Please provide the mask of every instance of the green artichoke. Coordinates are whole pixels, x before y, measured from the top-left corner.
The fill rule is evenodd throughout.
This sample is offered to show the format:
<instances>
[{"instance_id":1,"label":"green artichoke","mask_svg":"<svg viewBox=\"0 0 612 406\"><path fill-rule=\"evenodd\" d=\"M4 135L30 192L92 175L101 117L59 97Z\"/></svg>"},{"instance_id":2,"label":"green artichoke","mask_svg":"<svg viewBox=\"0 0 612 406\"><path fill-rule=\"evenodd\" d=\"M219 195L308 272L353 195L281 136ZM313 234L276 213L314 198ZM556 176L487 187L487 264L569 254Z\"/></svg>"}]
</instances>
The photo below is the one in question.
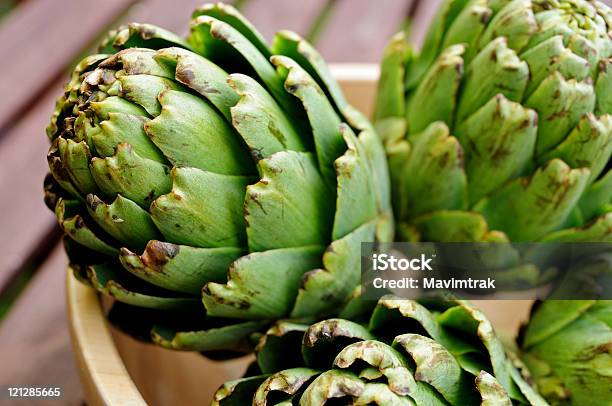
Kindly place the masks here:
<instances>
[{"instance_id":1,"label":"green artichoke","mask_svg":"<svg viewBox=\"0 0 612 406\"><path fill-rule=\"evenodd\" d=\"M522 358L531 372L541 394L553 405L580 405L607 406L612 404L612 300L576 300L572 301L548 301L536 304L533 308L530 322L523 328L518 341L523 353ZM593 274L607 274L608 280L612 277L612 258L608 255L582 267L581 272Z\"/></svg>"},{"instance_id":2,"label":"green artichoke","mask_svg":"<svg viewBox=\"0 0 612 406\"><path fill-rule=\"evenodd\" d=\"M408 241L470 241L612 242L612 173L609 162L612 152L612 35L612 10L601 2L581 0L447 0L432 24L421 54L413 53L403 33L395 36L387 47L382 65L376 109L376 123L387 150L393 190L393 203L399 238ZM611 405L610 301L550 301L536 309L520 343L539 390L551 403ZM557 293L601 291L601 283L611 272L601 272L600 265L590 263L570 273L571 278L558 288ZM521 278L521 274L513 271L506 278ZM536 268L533 281L539 282Z\"/></svg>"},{"instance_id":3,"label":"green artichoke","mask_svg":"<svg viewBox=\"0 0 612 406\"><path fill-rule=\"evenodd\" d=\"M118 307L129 313L131 322L152 328L153 341L173 349L205 351L228 349L249 351L247 336L279 318L303 318L334 313L359 283L360 242L390 239L393 229L387 168L383 146L368 120L349 105L321 57L309 44L292 32L279 32L269 49L259 33L232 7L217 3L195 11L187 41L151 25L133 24L111 33L101 46L101 54L86 57L75 69L48 128L50 176L45 180L46 200L69 239L67 249L77 276L127 306Z\"/></svg>"},{"instance_id":4,"label":"green artichoke","mask_svg":"<svg viewBox=\"0 0 612 406\"><path fill-rule=\"evenodd\" d=\"M329 319L309 326L281 321L261 337L257 349L257 366L251 369L251 376L224 384L214 396L213 405L301 405L314 406L326 404L375 405L385 406L400 405L506 405L519 404L546 405L546 403L526 382L512 360L506 354L490 323L480 311L463 301L450 301L423 303L391 297L385 297L358 318L353 309L347 308L346 315L360 323L343 319Z\"/></svg>"},{"instance_id":5,"label":"green artichoke","mask_svg":"<svg viewBox=\"0 0 612 406\"><path fill-rule=\"evenodd\" d=\"M393 189L393 203L399 238L410 241L550 241L559 242L612 241L612 173L608 165L612 151L612 46L612 10L601 2L582 0L446 0L433 23L420 54L413 53L403 33L396 35L387 47L383 62L375 115L377 126L386 146Z\"/></svg>"}]
</instances>

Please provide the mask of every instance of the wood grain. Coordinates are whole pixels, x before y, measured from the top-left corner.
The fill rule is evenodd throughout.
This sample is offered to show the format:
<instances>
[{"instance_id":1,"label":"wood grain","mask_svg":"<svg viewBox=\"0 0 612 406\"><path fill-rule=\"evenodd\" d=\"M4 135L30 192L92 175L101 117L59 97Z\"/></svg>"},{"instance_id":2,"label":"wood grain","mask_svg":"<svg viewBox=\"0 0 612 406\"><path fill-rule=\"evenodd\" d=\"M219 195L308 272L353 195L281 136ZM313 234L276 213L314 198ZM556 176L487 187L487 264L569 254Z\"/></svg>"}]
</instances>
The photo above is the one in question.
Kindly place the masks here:
<instances>
[{"instance_id":1,"label":"wood grain","mask_svg":"<svg viewBox=\"0 0 612 406\"><path fill-rule=\"evenodd\" d=\"M79 405L83 398L69 341L68 327L65 309L65 289L64 284L66 268L66 260L62 248L58 246L23 293L0 326L0 385L55 386L63 388L63 399L56 401L45 401L44 405ZM19 405L29 405L37 402L19 401ZM9 404L0 400L0 405Z\"/></svg>"},{"instance_id":2,"label":"wood grain","mask_svg":"<svg viewBox=\"0 0 612 406\"><path fill-rule=\"evenodd\" d=\"M0 221L2 228L0 235L0 244L3 248L3 255L0 255L0 292L2 292L12 278L28 264L37 248L46 243L44 239L49 236L56 223L55 217L44 204L42 187L43 179L48 170L45 157L49 146L44 130L49 120L56 98L62 92L59 84L52 87L45 95L41 96L38 103L32 106L6 137L0 139L0 190L4 191L0 196ZM52 245L56 241L48 241L48 245Z\"/></svg>"},{"instance_id":3,"label":"wood grain","mask_svg":"<svg viewBox=\"0 0 612 406\"><path fill-rule=\"evenodd\" d=\"M380 0L376 1L364 0L340 0L331 15L326 28L322 31L320 39L316 46L326 59L331 62L368 62L379 63L385 44L394 33L399 30L410 9L411 0Z\"/></svg>"},{"instance_id":4,"label":"wood grain","mask_svg":"<svg viewBox=\"0 0 612 406\"><path fill-rule=\"evenodd\" d=\"M0 79L0 93L5 99L0 105L0 131L9 127L18 114L37 101L41 91L60 76L69 63L102 31L135 0L116 0L94 1L70 0L37 0L26 2L16 9L0 26L0 59L3 63Z\"/></svg>"}]
</instances>

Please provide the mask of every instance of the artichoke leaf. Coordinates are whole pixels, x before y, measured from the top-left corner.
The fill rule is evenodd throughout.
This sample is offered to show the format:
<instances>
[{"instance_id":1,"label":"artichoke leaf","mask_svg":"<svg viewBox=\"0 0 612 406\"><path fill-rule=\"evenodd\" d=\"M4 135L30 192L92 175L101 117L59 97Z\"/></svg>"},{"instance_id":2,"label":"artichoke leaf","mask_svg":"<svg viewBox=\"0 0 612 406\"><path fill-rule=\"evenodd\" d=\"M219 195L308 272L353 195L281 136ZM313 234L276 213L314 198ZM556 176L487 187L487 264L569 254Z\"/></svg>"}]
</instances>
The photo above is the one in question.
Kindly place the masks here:
<instances>
[{"instance_id":1,"label":"artichoke leaf","mask_svg":"<svg viewBox=\"0 0 612 406\"><path fill-rule=\"evenodd\" d=\"M363 224L375 219L377 215L377 204L375 179L372 175L371 168L363 144L359 142L357 138L348 125L341 124L340 131L348 148L346 152L334 162L335 169L337 176L337 195L336 210L332 235L334 241L347 235Z\"/></svg>"},{"instance_id":2,"label":"artichoke leaf","mask_svg":"<svg viewBox=\"0 0 612 406\"><path fill-rule=\"evenodd\" d=\"M209 16L226 23L233 27L245 37L268 59L271 55L265 39L259 31L233 6L225 3L218 2L214 3L205 4L195 10L192 14L192 18L195 19L200 16Z\"/></svg>"},{"instance_id":3,"label":"artichoke leaf","mask_svg":"<svg viewBox=\"0 0 612 406\"><path fill-rule=\"evenodd\" d=\"M512 376L509 362L506 356L504 346L496 335L493 326L483 313L473 307L464 301L458 301L458 305L450 308L443 313L437 318L439 323L449 334L454 330L466 334L471 337L477 338L480 347L485 349L489 356L490 367L480 368L486 370L491 370L499 382L507 391L510 398L519 401L524 401L524 394L515 381L519 380L521 384L523 383L519 376Z\"/></svg>"},{"instance_id":4,"label":"artichoke leaf","mask_svg":"<svg viewBox=\"0 0 612 406\"><path fill-rule=\"evenodd\" d=\"M175 168L171 170L172 190L168 193L159 197L151 204L150 211L152 220L167 240L172 243L205 248L224 247L246 247L245 222L243 216L243 205L246 186L253 180L247 177L222 175L193 168Z\"/></svg>"},{"instance_id":5,"label":"artichoke leaf","mask_svg":"<svg viewBox=\"0 0 612 406\"><path fill-rule=\"evenodd\" d=\"M508 46L513 49L518 53L528 44L531 38L539 29L538 24L534 15L531 0L513 0L507 4L497 12L487 26L485 31L480 38L480 48L482 48L496 37L505 37L509 39Z\"/></svg>"},{"instance_id":6,"label":"artichoke leaf","mask_svg":"<svg viewBox=\"0 0 612 406\"><path fill-rule=\"evenodd\" d=\"M536 149L536 156L541 155L558 145L578 124L583 115L594 110L596 99L593 87L588 81L579 82L574 79L565 80L559 71L548 76L525 102L524 105L537 111L539 116L538 124L539 128Z\"/></svg>"},{"instance_id":7,"label":"artichoke leaf","mask_svg":"<svg viewBox=\"0 0 612 406\"><path fill-rule=\"evenodd\" d=\"M467 208L467 190L466 177L463 165L463 150L458 140L450 135L448 127L443 122L434 122L421 133L411 135L408 140L411 145L410 156L405 168L411 179L402 184L407 188L399 193L405 193L406 199L406 211L413 217L433 211L442 210L457 210Z\"/></svg>"},{"instance_id":8,"label":"artichoke leaf","mask_svg":"<svg viewBox=\"0 0 612 406\"><path fill-rule=\"evenodd\" d=\"M171 181L168 167L155 161L140 157L129 144L122 143L117 146L115 156L104 158L95 157L91 159L90 170L97 185L106 197L113 197L119 194L133 201L144 209L148 208L153 200L162 195L169 192L171 188Z\"/></svg>"},{"instance_id":9,"label":"artichoke leaf","mask_svg":"<svg viewBox=\"0 0 612 406\"><path fill-rule=\"evenodd\" d=\"M587 113L582 118L574 130L556 147L551 151L540 158L540 162L544 162L556 158L560 159L573 168L589 168L590 172L589 184L598 178L598 177L605 168L612 153L612 116L607 114L598 118L591 113Z\"/></svg>"},{"instance_id":10,"label":"artichoke leaf","mask_svg":"<svg viewBox=\"0 0 612 406\"><path fill-rule=\"evenodd\" d=\"M599 179L589 187L579 201L579 205L582 216L587 221L599 215L605 214L605 213L610 211L605 209L612 201L612 171L608 171L605 175Z\"/></svg>"},{"instance_id":11,"label":"artichoke leaf","mask_svg":"<svg viewBox=\"0 0 612 406\"><path fill-rule=\"evenodd\" d=\"M273 401L275 405L285 400L289 400L295 397L299 397L299 393L304 389L303 387L313 380L320 372L316 370L305 368L295 368L278 372L267 378L259 387L252 398L254 406L266 406Z\"/></svg>"},{"instance_id":12,"label":"artichoke leaf","mask_svg":"<svg viewBox=\"0 0 612 406\"><path fill-rule=\"evenodd\" d=\"M81 203L76 200L67 200L63 198L59 198L56 204L55 210L55 214L58 220L59 225L66 234L75 241L84 246L93 250L111 256L115 256L119 250L109 243L103 240L99 237L97 232L93 231L91 226L85 219L84 213L80 213Z\"/></svg>"},{"instance_id":13,"label":"artichoke leaf","mask_svg":"<svg viewBox=\"0 0 612 406\"><path fill-rule=\"evenodd\" d=\"M329 192L318 170L314 157L309 153L290 151L282 151L258 162L261 179L258 183L247 187L244 205L249 251L264 251L279 248L318 245L326 245L330 239L333 214L333 203L329 201Z\"/></svg>"},{"instance_id":14,"label":"artichoke leaf","mask_svg":"<svg viewBox=\"0 0 612 406\"><path fill-rule=\"evenodd\" d=\"M47 161L50 173L53 180L53 184L57 185L62 190L61 195L67 194L71 199L75 199L81 201L83 198L78 190L71 180L66 167L59 156L59 150L58 146L59 142L59 138L57 138L50 149L47 156ZM55 209L55 203L50 208L53 212Z\"/></svg>"},{"instance_id":15,"label":"artichoke leaf","mask_svg":"<svg viewBox=\"0 0 612 406\"><path fill-rule=\"evenodd\" d=\"M372 180L370 181L375 189L375 193L378 217L378 221L376 235L377 241L392 241L394 232L393 227L394 222L391 201L391 189L389 169L384 148L380 142L379 136L374 129L370 128L360 131L358 139L363 148L357 148L357 151L363 149L367 158L369 163ZM347 136L347 127L340 127L344 137Z\"/></svg>"},{"instance_id":16,"label":"artichoke leaf","mask_svg":"<svg viewBox=\"0 0 612 406\"><path fill-rule=\"evenodd\" d=\"M253 396L259 386L267 379L267 375L257 375L259 376L254 376L226 382L216 391L210 406L241 406L252 402Z\"/></svg>"},{"instance_id":17,"label":"artichoke leaf","mask_svg":"<svg viewBox=\"0 0 612 406\"><path fill-rule=\"evenodd\" d=\"M131 23L111 32L103 39L98 49L100 53L111 54L123 49L130 48L141 48L158 49L177 46L189 49L190 47L187 42L175 34L169 31L151 24L135 23Z\"/></svg>"},{"instance_id":18,"label":"artichoke leaf","mask_svg":"<svg viewBox=\"0 0 612 406\"><path fill-rule=\"evenodd\" d=\"M446 34L453 23L459 15L462 9L464 9L469 0L444 0L440 6L430 25L422 47L422 51L420 55L411 65L406 78L406 90L413 90L420 82L427 71L434 62L441 49Z\"/></svg>"},{"instance_id":19,"label":"artichoke leaf","mask_svg":"<svg viewBox=\"0 0 612 406\"><path fill-rule=\"evenodd\" d=\"M513 49L508 46L507 41L504 37L499 37L491 42L479 52L466 69L464 84L458 104L455 123L460 124L489 101L493 97L499 93L503 93L507 99L516 102L521 102L529 79L529 68L526 62L522 61Z\"/></svg>"},{"instance_id":20,"label":"artichoke leaf","mask_svg":"<svg viewBox=\"0 0 612 406\"><path fill-rule=\"evenodd\" d=\"M95 195L91 194L86 197L87 208L90 215L103 230L123 244L143 249L149 240L157 239L161 236L150 216L148 212L144 210L134 202L118 194L111 204L107 204Z\"/></svg>"},{"instance_id":21,"label":"artichoke leaf","mask_svg":"<svg viewBox=\"0 0 612 406\"><path fill-rule=\"evenodd\" d=\"M357 271L360 266L360 260L361 242L373 241L376 228L376 220L364 224L346 236L331 243L323 256L323 269L316 269L304 274L295 304L290 317L304 317L317 314L323 314L331 312L340 305L344 304L355 287L359 285L360 275Z\"/></svg>"},{"instance_id":22,"label":"artichoke leaf","mask_svg":"<svg viewBox=\"0 0 612 406\"><path fill-rule=\"evenodd\" d=\"M474 242L486 240L489 231L487 223L484 217L480 213L452 210L441 210L418 217L414 220L414 224L421 239L425 241L456 242Z\"/></svg>"},{"instance_id":23,"label":"artichoke leaf","mask_svg":"<svg viewBox=\"0 0 612 406\"><path fill-rule=\"evenodd\" d=\"M470 2L469 6L464 7L450 26L444 37L444 42L441 49L446 49L455 44L465 44L467 45L463 58L467 66L479 50L478 41L490 21L493 14L491 9L488 6L489 0L477 0Z\"/></svg>"},{"instance_id":24,"label":"artichoke leaf","mask_svg":"<svg viewBox=\"0 0 612 406\"><path fill-rule=\"evenodd\" d=\"M557 71L561 73L565 79L574 79L578 81L582 81L586 79L590 73L590 68L587 60L575 54L564 45L563 36L559 35L552 37L529 49L522 54L521 58L526 61L529 66L531 76L525 93L527 98L537 89L544 79L550 76L553 72Z\"/></svg>"},{"instance_id":25,"label":"artichoke leaf","mask_svg":"<svg viewBox=\"0 0 612 406\"><path fill-rule=\"evenodd\" d=\"M231 108L231 115L232 123L248 146L256 161L266 158L277 152L287 150L305 152L309 140L303 140L301 135L296 130L293 124L274 99L257 81L243 74L233 74L229 76L228 82L231 87L240 97L236 104Z\"/></svg>"},{"instance_id":26,"label":"artichoke leaf","mask_svg":"<svg viewBox=\"0 0 612 406\"><path fill-rule=\"evenodd\" d=\"M50 141L54 141L61 132L59 130L63 125L64 113L72 109L75 102L76 94L82 83L82 75L97 68L100 63L110 56L104 53L86 56L76 65L71 74L70 81L64 86L64 93L56 101L55 107L49 124L46 129L46 133Z\"/></svg>"},{"instance_id":27,"label":"artichoke leaf","mask_svg":"<svg viewBox=\"0 0 612 406\"><path fill-rule=\"evenodd\" d=\"M196 351L205 351L224 350L230 348L235 348L240 349L245 346L244 342L249 334L256 332L263 328L269 322L265 321L247 321L234 324L225 324L219 327L196 331L180 331L161 325L155 325L151 332L152 340L157 344L165 348L177 350Z\"/></svg>"},{"instance_id":28,"label":"artichoke leaf","mask_svg":"<svg viewBox=\"0 0 612 406\"><path fill-rule=\"evenodd\" d=\"M410 397L398 395L391 390L388 385L381 383L366 383L364 390L362 393L352 404L356 406L380 405L389 406L416 406L416 404Z\"/></svg>"},{"instance_id":29,"label":"artichoke leaf","mask_svg":"<svg viewBox=\"0 0 612 406\"><path fill-rule=\"evenodd\" d=\"M584 242L586 243L595 241L598 242L612 242L612 213L607 213L580 227L576 227L557 231L544 236L540 241L549 242Z\"/></svg>"},{"instance_id":30,"label":"artichoke leaf","mask_svg":"<svg viewBox=\"0 0 612 406\"><path fill-rule=\"evenodd\" d=\"M357 376L350 372L336 369L325 372L321 374L307 387L299 401L299 406L322 405L331 400L338 398L354 398L360 396L365 389L365 385Z\"/></svg>"},{"instance_id":31,"label":"artichoke leaf","mask_svg":"<svg viewBox=\"0 0 612 406\"><path fill-rule=\"evenodd\" d=\"M267 375L257 375L259 376L254 376L226 382L216 391L210 406L239 406L251 403L255 392L260 385L266 380Z\"/></svg>"},{"instance_id":32,"label":"artichoke leaf","mask_svg":"<svg viewBox=\"0 0 612 406\"><path fill-rule=\"evenodd\" d=\"M595 90L597 97L597 107L596 112L599 114L612 114L612 96L609 89L612 87L612 58L603 59L599 64L599 70L595 86Z\"/></svg>"},{"instance_id":33,"label":"artichoke leaf","mask_svg":"<svg viewBox=\"0 0 612 406\"><path fill-rule=\"evenodd\" d=\"M367 340L358 342L346 346L338 355L334 361L334 366L344 369L349 369L353 367L359 368L361 364L356 361L360 361L379 370L382 375L386 377L388 387L394 393L401 396L409 396L414 400L417 405L435 406L433 405L446 406L447 404L437 391L427 384L415 380L402 354L390 346L382 342L373 340Z\"/></svg>"},{"instance_id":34,"label":"artichoke leaf","mask_svg":"<svg viewBox=\"0 0 612 406\"><path fill-rule=\"evenodd\" d=\"M443 51L429 70L411 96L406 111L410 133L418 133L424 131L431 122L442 121L448 126L453 126L452 118L455 112L459 86L464 72L464 62L462 56L466 49L464 45L454 45Z\"/></svg>"},{"instance_id":35,"label":"artichoke leaf","mask_svg":"<svg viewBox=\"0 0 612 406\"><path fill-rule=\"evenodd\" d=\"M475 383L482 399L481 406L512 406L511 400L504 389L495 378L485 371L481 371L477 377Z\"/></svg>"},{"instance_id":36,"label":"artichoke leaf","mask_svg":"<svg viewBox=\"0 0 612 406\"><path fill-rule=\"evenodd\" d=\"M111 297L121 302L129 305L151 309L162 310L169 310L192 309L198 306L198 298L181 295L175 292L152 288L142 283L142 281L127 273L118 271L121 268L116 265L102 264L88 266L86 269L87 277L91 285L99 292Z\"/></svg>"},{"instance_id":37,"label":"artichoke leaf","mask_svg":"<svg viewBox=\"0 0 612 406\"><path fill-rule=\"evenodd\" d=\"M439 324L436 318L427 308L415 301L399 299L393 296L385 296L379 302L370 320L369 328L373 333L384 334L386 338L393 340L396 336L396 332L405 333L416 333L433 339L453 354L463 369L476 375L484 367L481 361L473 357L481 351L475 343L461 339L445 329Z\"/></svg>"},{"instance_id":38,"label":"artichoke leaf","mask_svg":"<svg viewBox=\"0 0 612 406\"><path fill-rule=\"evenodd\" d=\"M272 53L276 55L283 55L295 61L300 66L313 78L326 94L334 103L337 111L342 112L347 108L348 104L340 87L322 56L319 53L310 43L302 38L297 34L291 31L281 30L275 35L272 46ZM350 121L348 117L345 118Z\"/></svg>"},{"instance_id":39,"label":"artichoke leaf","mask_svg":"<svg viewBox=\"0 0 612 406\"><path fill-rule=\"evenodd\" d=\"M567 301L545 302L539 303L536 311L523 335L522 339L523 345L527 348L536 345L548 339L584 314L595 302L595 300L569 300Z\"/></svg>"},{"instance_id":40,"label":"artichoke leaf","mask_svg":"<svg viewBox=\"0 0 612 406\"><path fill-rule=\"evenodd\" d=\"M538 116L534 110L526 109L519 104L508 100L503 95L498 94L481 108L463 122L455 131L455 135L463 147L466 157L465 169L467 176L468 193L471 206L481 199L523 173L531 162L535 147L538 128Z\"/></svg>"},{"instance_id":41,"label":"artichoke leaf","mask_svg":"<svg viewBox=\"0 0 612 406\"><path fill-rule=\"evenodd\" d=\"M134 150L139 156L167 165L168 162L162 153L149 138L144 130L144 125L150 120L142 116L116 112L108 114L109 119L100 122L98 127L100 131L96 131L91 135L91 139L97 153L101 157L111 157L115 152L117 146L122 143L130 144Z\"/></svg>"},{"instance_id":42,"label":"artichoke leaf","mask_svg":"<svg viewBox=\"0 0 612 406\"><path fill-rule=\"evenodd\" d=\"M389 176L391 184L396 186L391 188L393 206L400 218L405 218L409 216L410 212L408 204L410 196L409 192L411 186L412 178L408 176L410 157L412 146L407 140L403 139L404 131L406 127L406 119L386 119L382 122L378 123L381 128L381 134L386 134L393 137L386 140L386 146Z\"/></svg>"},{"instance_id":43,"label":"artichoke leaf","mask_svg":"<svg viewBox=\"0 0 612 406\"><path fill-rule=\"evenodd\" d=\"M518 179L509 183L489 199L482 201L474 209L483 214L491 228L504 230L510 239L514 241L533 241L562 226L585 189L590 174L588 169L572 169L563 162L557 159L553 159L540 169L529 179ZM535 218L528 214L536 211L540 214Z\"/></svg>"},{"instance_id":44,"label":"artichoke leaf","mask_svg":"<svg viewBox=\"0 0 612 406\"><path fill-rule=\"evenodd\" d=\"M217 65L203 57L194 53L178 48L168 48L160 50L156 53L154 59L159 63L173 68L175 80L193 90L205 98L221 112L228 122L231 122L230 108L236 104L238 97L227 82L228 74Z\"/></svg>"},{"instance_id":45,"label":"artichoke leaf","mask_svg":"<svg viewBox=\"0 0 612 406\"><path fill-rule=\"evenodd\" d=\"M150 75L140 74L124 75L118 78L121 86L120 96L129 101L138 105L144 109L150 116L155 117L161 113L161 106L158 100L161 93L166 90L184 91L185 89L179 84L171 80L164 78Z\"/></svg>"},{"instance_id":46,"label":"artichoke leaf","mask_svg":"<svg viewBox=\"0 0 612 406\"><path fill-rule=\"evenodd\" d=\"M202 292L203 302L210 316L248 319L277 319L289 314L303 275L308 271L320 265L323 246L309 246L278 249L252 253L237 260L229 267L227 284L207 283Z\"/></svg>"},{"instance_id":47,"label":"artichoke leaf","mask_svg":"<svg viewBox=\"0 0 612 406\"><path fill-rule=\"evenodd\" d=\"M528 326L523 339L530 356L525 358L526 364L533 372L542 394L553 400L578 404L587 404L595 399L593 393L602 393L602 397L595 400L607 400L601 389L612 386L612 377L610 373L610 347L612 332L609 300L593 301L582 300L566 301L553 300L542 303L540 308L535 310L534 317L536 323ZM534 361L546 364L545 368L534 366ZM575 346L567 346L567 342L576 342Z\"/></svg>"},{"instance_id":48,"label":"artichoke leaf","mask_svg":"<svg viewBox=\"0 0 612 406\"><path fill-rule=\"evenodd\" d=\"M334 110L330 102L314 79L299 65L289 57L274 55L270 61L276 66L279 76L283 79L286 90L300 100L307 114L314 140L319 168L327 184L332 188L335 184L335 173L333 169L333 162L346 150L346 145L340 132L340 119Z\"/></svg>"},{"instance_id":49,"label":"artichoke leaf","mask_svg":"<svg viewBox=\"0 0 612 406\"><path fill-rule=\"evenodd\" d=\"M100 64L100 68L110 69L113 70L113 77L116 76L119 70L128 75L149 75L174 80L175 76L174 71L171 67L161 64L155 59L157 52L151 49L137 48L129 48L109 57ZM91 85L98 85L98 83L92 82L91 77L87 76L84 81Z\"/></svg>"},{"instance_id":50,"label":"artichoke leaf","mask_svg":"<svg viewBox=\"0 0 612 406\"><path fill-rule=\"evenodd\" d=\"M62 168L62 172L68 175L71 184L79 190L82 195L99 192L98 186L90 171L89 162L91 158L90 149L85 141L75 142L71 139L65 139L60 136L57 140L57 149Z\"/></svg>"},{"instance_id":51,"label":"artichoke leaf","mask_svg":"<svg viewBox=\"0 0 612 406\"><path fill-rule=\"evenodd\" d=\"M370 340L375 338L365 327L359 324L348 320L340 319L329 319L311 325L303 335L302 352L303 358L305 362L309 367L327 369L331 368L336 357L345 346L352 343L364 340Z\"/></svg>"},{"instance_id":52,"label":"artichoke leaf","mask_svg":"<svg viewBox=\"0 0 612 406\"><path fill-rule=\"evenodd\" d=\"M287 369L300 367L305 365L301 352L295 350L301 348L304 335L309 325L298 324L290 321L279 321L272 326L259 340L256 349L257 364L263 373L272 373Z\"/></svg>"},{"instance_id":53,"label":"artichoke leaf","mask_svg":"<svg viewBox=\"0 0 612 406\"><path fill-rule=\"evenodd\" d=\"M417 334L406 334L395 337L393 344L394 347L407 353L416 365L415 377L419 381L427 383L434 388L452 405L476 404L477 394L471 388L471 381L473 377L463 370L452 354L440 344L430 338Z\"/></svg>"},{"instance_id":54,"label":"artichoke leaf","mask_svg":"<svg viewBox=\"0 0 612 406\"><path fill-rule=\"evenodd\" d=\"M196 52L216 63L215 54L232 53L234 61L243 60L250 66L265 85L268 90L292 118L301 117L297 104L289 94L285 92L282 79L268 60L269 56L261 52L255 43L250 42L249 38L232 26L222 21L208 15L199 15L191 21L191 31L188 41L196 48Z\"/></svg>"},{"instance_id":55,"label":"artichoke leaf","mask_svg":"<svg viewBox=\"0 0 612 406\"><path fill-rule=\"evenodd\" d=\"M92 110L100 121L110 119L109 113L121 113L144 117L150 117L146 110L137 104L116 95L114 96L109 96L99 101L95 101L90 104Z\"/></svg>"},{"instance_id":56,"label":"artichoke leaf","mask_svg":"<svg viewBox=\"0 0 612 406\"><path fill-rule=\"evenodd\" d=\"M412 58L412 50L404 32L399 32L393 36L385 48L381 64L381 70L380 77L378 82L377 97L375 104L374 120L377 122L392 117L403 117L406 110L405 106L406 98L404 86L406 73L406 67ZM380 135L384 135L385 131L380 131Z\"/></svg>"},{"instance_id":57,"label":"artichoke leaf","mask_svg":"<svg viewBox=\"0 0 612 406\"><path fill-rule=\"evenodd\" d=\"M201 293L202 286L209 282L225 282L227 278L227 271L232 262L245 254L244 248L234 247L202 248L175 244L151 239L147 244L141 256L125 248L121 249L119 259L125 269L142 279L154 285L174 291L197 295Z\"/></svg>"},{"instance_id":58,"label":"artichoke leaf","mask_svg":"<svg viewBox=\"0 0 612 406\"><path fill-rule=\"evenodd\" d=\"M173 165L191 167L224 175L246 175L255 173L252 161L239 136L218 111L205 100L191 94L172 90L162 92L159 96L159 101L162 107L161 114L144 125L144 129L154 143L164 154Z\"/></svg>"}]
</instances>

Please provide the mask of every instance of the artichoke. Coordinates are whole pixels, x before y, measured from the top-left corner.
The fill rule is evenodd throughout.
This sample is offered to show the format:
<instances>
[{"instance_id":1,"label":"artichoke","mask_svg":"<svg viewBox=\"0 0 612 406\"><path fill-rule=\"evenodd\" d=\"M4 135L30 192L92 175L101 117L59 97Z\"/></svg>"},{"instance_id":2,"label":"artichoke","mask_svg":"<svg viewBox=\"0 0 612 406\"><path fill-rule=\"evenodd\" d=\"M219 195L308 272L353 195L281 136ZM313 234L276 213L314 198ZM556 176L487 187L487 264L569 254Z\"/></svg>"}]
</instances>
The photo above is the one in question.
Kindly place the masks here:
<instances>
[{"instance_id":1,"label":"artichoke","mask_svg":"<svg viewBox=\"0 0 612 406\"><path fill-rule=\"evenodd\" d=\"M361 241L389 240L393 230L388 177L383 147L370 122L348 104L320 55L305 41L292 32L279 32L270 49L259 33L232 7L217 3L195 11L189 36L186 41L162 29L144 24L132 24L111 33L101 46L101 53L87 57L76 67L46 131L52 143L48 155L50 173L45 182L45 198L68 238L66 246L76 275L120 303L112 316L151 331L152 340L168 348L199 351L230 350L249 351L249 335L279 318L310 318L334 313L359 283L359 254Z\"/></svg>"},{"instance_id":2,"label":"artichoke","mask_svg":"<svg viewBox=\"0 0 612 406\"><path fill-rule=\"evenodd\" d=\"M612 241L612 173L608 165L612 151L612 37L612 9L597 1L574 0L447 0L441 8L430 29L421 54L414 54L402 33L395 36L386 49L382 67L376 110L376 123L387 149L393 192L393 203L399 238L410 241L550 241L559 242Z\"/></svg>"},{"instance_id":3,"label":"artichoke","mask_svg":"<svg viewBox=\"0 0 612 406\"><path fill-rule=\"evenodd\" d=\"M308 326L285 321L280 321L262 336L257 347L257 365L249 371L249 376L224 384L214 396L213 405L302 405L313 406L327 404L376 405L505 405L520 404L543 405L547 404L526 382L512 360L506 354L490 323L480 311L463 301L441 301L424 303L387 296L380 299L375 307L357 316L353 308L347 308L346 315L357 322L339 318L325 320Z\"/></svg>"},{"instance_id":4,"label":"artichoke","mask_svg":"<svg viewBox=\"0 0 612 406\"><path fill-rule=\"evenodd\" d=\"M382 65L376 109L376 124L387 148L398 236L403 240L487 242L527 241L552 242L612 242L612 173L609 162L612 152L612 35L612 10L601 2L582 0L449 0L444 2L430 29L421 54L414 53L401 32L388 44ZM610 405L610 315L611 301L550 301L537 307L520 343L539 390L552 402L577 405L592 404ZM588 287L567 282L559 288L571 291L600 289L597 283L610 276L591 264L571 271L575 281L588 282ZM519 273L510 273L510 279L519 277Z\"/></svg>"},{"instance_id":5,"label":"artichoke","mask_svg":"<svg viewBox=\"0 0 612 406\"><path fill-rule=\"evenodd\" d=\"M549 301L538 303L533 307L530 322L522 329L518 342L523 352L522 359L531 372L541 394L553 405L581 405L606 406L612 404L612 300L575 300L571 301ZM612 272L612 259L609 255L585 265L581 271L588 273L607 273L608 281Z\"/></svg>"}]
</instances>

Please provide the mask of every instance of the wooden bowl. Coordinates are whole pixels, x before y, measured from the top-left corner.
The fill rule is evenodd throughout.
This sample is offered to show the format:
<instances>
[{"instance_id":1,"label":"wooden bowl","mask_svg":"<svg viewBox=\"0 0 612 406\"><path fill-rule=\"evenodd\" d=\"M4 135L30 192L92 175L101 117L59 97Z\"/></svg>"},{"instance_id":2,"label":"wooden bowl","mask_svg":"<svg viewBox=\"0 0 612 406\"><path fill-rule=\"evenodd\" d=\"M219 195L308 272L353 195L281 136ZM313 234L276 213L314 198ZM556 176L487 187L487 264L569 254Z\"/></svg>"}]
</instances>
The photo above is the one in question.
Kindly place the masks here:
<instances>
[{"instance_id":1,"label":"wooden bowl","mask_svg":"<svg viewBox=\"0 0 612 406\"><path fill-rule=\"evenodd\" d=\"M209 361L197 353L171 351L137 341L109 327L106 321L102 304L96 292L79 282L68 271L67 280L67 304L72 342L86 399L88 405L177 405L208 404L214 392L223 382L241 376L252 357L224 362ZM368 64L332 64L332 71L339 81L350 103L366 114L371 114L378 75L377 66ZM517 301L479 301L476 305L486 313L498 330L514 331L521 321L526 319L531 302L527 300Z\"/></svg>"}]
</instances>

